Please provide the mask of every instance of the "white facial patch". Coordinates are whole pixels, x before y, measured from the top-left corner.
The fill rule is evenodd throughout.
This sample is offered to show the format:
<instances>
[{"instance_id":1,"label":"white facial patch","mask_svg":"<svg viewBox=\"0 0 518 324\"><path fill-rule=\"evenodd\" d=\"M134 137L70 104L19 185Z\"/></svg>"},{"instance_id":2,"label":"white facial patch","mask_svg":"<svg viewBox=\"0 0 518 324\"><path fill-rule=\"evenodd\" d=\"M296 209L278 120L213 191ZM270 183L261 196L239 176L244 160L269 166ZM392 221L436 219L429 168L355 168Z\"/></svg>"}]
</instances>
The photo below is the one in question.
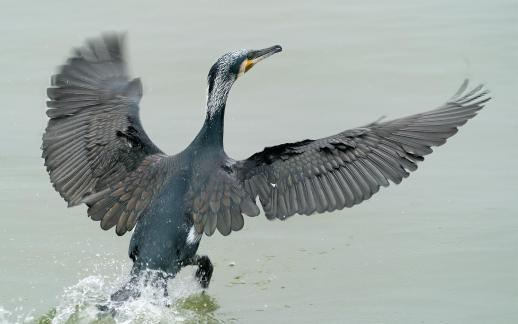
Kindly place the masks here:
<instances>
[{"instance_id":1,"label":"white facial patch","mask_svg":"<svg viewBox=\"0 0 518 324\"><path fill-rule=\"evenodd\" d=\"M216 74L213 81L214 82L213 87L211 93L207 93L207 102L209 117L212 118L219 108L220 110L222 106L226 101L229 91L235 80L236 79L229 79L228 77L229 73L228 72L232 63L239 57L245 54L246 52L245 48L240 50L228 53L219 58L215 64L217 64L217 69Z\"/></svg>"}]
</instances>

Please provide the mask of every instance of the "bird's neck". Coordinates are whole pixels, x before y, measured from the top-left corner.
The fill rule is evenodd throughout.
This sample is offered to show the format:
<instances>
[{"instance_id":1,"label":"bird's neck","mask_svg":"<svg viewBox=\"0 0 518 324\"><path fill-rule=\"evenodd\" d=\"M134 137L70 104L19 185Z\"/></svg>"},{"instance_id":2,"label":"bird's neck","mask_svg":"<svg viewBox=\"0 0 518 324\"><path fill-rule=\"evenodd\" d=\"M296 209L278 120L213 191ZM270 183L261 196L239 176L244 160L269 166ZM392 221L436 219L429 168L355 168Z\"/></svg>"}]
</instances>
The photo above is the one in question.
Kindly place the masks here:
<instances>
[{"instance_id":1,"label":"bird's neck","mask_svg":"<svg viewBox=\"0 0 518 324\"><path fill-rule=\"evenodd\" d=\"M202 128L194 140L195 143L207 146L214 147L218 149L223 149L224 117L227 98L231 88L235 80L226 78L216 78L213 84L209 84L207 96L207 113L205 121Z\"/></svg>"},{"instance_id":2,"label":"bird's neck","mask_svg":"<svg viewBox=\"0 0 518 324\"><path fill-rule=\"evenodd\" d=\"M224 122L224 118L226 102L226 96L228 93L222 98L209 98L207 104L207 114L203 126L198 134L195 139L195 143L196 142L203 145L207 145L219 148L223 148Z\"/></svg>"},{"instance_id":3,"label":"bird's neck","mask_svg":"<svg viewBox=\"0 0 518 324\"><path fill-rule=\"evenodd\" d=\"M224 116L225 106L224 104L216 110L209 112L208 110L204 124L199 134L200 139L203 143L223 148L224 122Z\"/></svg>"}]
</instances>

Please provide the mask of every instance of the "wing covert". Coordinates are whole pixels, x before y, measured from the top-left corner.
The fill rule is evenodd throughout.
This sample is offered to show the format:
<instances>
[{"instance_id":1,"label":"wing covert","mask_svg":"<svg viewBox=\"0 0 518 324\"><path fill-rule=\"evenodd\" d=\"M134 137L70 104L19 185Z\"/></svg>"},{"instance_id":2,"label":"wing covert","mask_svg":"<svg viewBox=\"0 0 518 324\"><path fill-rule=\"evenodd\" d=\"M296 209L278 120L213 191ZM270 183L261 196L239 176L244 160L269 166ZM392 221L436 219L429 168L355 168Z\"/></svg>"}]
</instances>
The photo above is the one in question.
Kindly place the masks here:
<instances>
[{"instance_id":1,"label":"wing covert","mask_svg":"<svg viewBox=\"0 0 518 324\"><path fill-rule=\"evenodd\" d=\"M232 163L223 168L217 170L206 177L197 177L191 184L185 199L187 207L187 212L191 215L196 231L210 236L214 233L216 229L224 236L228 235L233 231L237 231L241 230L244 224L243 214L250 216L257 216L260 212L255 203L243 188L241 183L236 179Z\"/></svg>"}]
</instances>

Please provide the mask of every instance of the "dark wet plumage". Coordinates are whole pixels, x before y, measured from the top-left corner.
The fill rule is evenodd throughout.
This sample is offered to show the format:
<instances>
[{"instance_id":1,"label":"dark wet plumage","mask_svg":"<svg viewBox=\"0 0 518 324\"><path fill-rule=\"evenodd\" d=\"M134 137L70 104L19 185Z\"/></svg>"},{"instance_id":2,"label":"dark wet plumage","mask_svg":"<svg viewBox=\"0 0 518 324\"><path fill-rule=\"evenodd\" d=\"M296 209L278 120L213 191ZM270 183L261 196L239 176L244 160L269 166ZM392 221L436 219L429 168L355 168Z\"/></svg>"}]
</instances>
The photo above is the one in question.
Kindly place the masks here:
<instances>
[{"instance_id":1,"label":"dark wet plumage","mask_svg":"<svg viewBox=\"0 0 518 324\"><path fill-rule=\"evenodd\" d=\"M141 81L128 77L121 36L112 34L88 41L85 46L77 49L52 79L48 92L49 122L43 138L43 157L53 185L70 206L87 204L89 216L107 230L113 227L119 236L134 229L129 252L134 264L132 272L136 278L148 270L163 270L166 279L175 275L182 266L200 265L198 279L207 286L213 269L209 259L195 255L203 232L210 236L217 230L225 236L244 227L243 215L256 216L261 212L256 204L257 196L268 219L285 219L295 214L307 215L351 207L367 199L391 182L399 184L435 146L440 146L481 109L490 98L481 85L467 92L467 80L452 98L434 110L385 122L378 122L323 138L269 147L245 160L235 161L223 151L223 125L226 100L233 82L260 60L282 50L279 45L258 51L242 50L225 54L211 67L208 79L207 116L200 132L185 150L175 155L167 155L154 145L144 131L139 118L139 102L142 96Z\"/></svg>"}]
</instances>

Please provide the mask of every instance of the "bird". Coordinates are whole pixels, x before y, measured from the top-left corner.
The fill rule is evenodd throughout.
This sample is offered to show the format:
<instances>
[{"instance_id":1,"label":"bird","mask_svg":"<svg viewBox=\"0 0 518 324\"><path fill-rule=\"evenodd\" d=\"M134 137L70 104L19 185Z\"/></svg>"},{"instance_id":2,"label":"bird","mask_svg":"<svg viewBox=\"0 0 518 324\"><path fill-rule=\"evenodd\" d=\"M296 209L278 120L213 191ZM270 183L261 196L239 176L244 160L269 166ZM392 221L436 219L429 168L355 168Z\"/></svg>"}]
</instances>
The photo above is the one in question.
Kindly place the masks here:
<instances>
[{"instance_id":1,"label":"bird","mask_svg":"<svg viewBox=\"0 0 518 324\"><path fill-rule=\"evenodd\" d=\"M131 78L127 71L125 33L107 33L88 40L74 51L53 77L47 91L48 123L42 138L42 156L53 186L70 207L84 204L91 219L99 222L103 230L114 228L118 236L133 230L128 253L133 263L128 283L110 296L112 301L123 301L140 295L135 283L140 280L160 288L167 296L167 281L175 276L182 267L197 266L195 277L203 289L209 286L214 268L209 256L196 254L202 235L211 236L217 231L224 236L244 228L244 216L254 217L260 214L259 204L268 220L285 220L296 214L307 215L331 212L360 204L391 183L398 184L409 175L432 149L443 144L452 136L491 99L482 84L469 90L467 78L451 99L434 109L389 121L378 121L318 139L309 139L267 147L243 160L232 159L224 150L224 116L228 97L234 82L263 60L283 50L279 45L257 50L242 49L224 54L210 68L207 78L206 116L201 128L190 144L182 151L173 155L166 154L153 143L144 130L139 115L139 103L143 95L143 87L139 78Z\"/></svg>"}]
</instances>

